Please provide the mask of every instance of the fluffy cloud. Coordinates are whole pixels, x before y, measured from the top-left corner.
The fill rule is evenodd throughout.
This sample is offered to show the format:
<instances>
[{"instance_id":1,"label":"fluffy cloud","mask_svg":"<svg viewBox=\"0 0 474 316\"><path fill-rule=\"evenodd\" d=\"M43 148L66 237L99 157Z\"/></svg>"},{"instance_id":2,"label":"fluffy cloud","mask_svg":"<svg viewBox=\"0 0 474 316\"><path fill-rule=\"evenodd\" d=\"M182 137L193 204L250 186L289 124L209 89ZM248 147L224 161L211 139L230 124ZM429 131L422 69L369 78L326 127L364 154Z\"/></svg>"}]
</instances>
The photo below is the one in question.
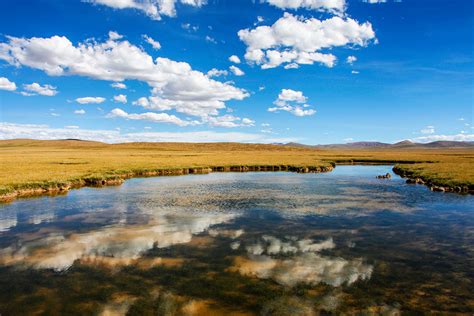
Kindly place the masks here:
<instances>
[{"instance_id":1,"label":"fluffy cloud","mask_svg":"<svg viewBox=\"0 0 474 316\"><path fill-rule=\"evenodd\" d=\"M4 77L0 77L0 90L15 91L17 87L15 83L10 81L9 80L9 79Z\"/></svg>"},{"instance_id":2,"label":"fluffy cloud","mask_svg":"<svg viewBox=\"0 0 474 316\"><path fill-rule=\"evenodd\" d=\"M282 89L278 97L274 102L275 107L268 108L268 111L271 112L286 111L291 113L296 116L308 116L313 115L317 112L313 109L309 109L310 106L306 104L307 98L303 94L303 92L289 89Z\"/></svg>"},{"instance_id":3,"label":"fluffy cloud","mask_svg":"<svg viewBox=\"0 0 474 316\"><path fill-rule=\"evenodd\" d=\"M414 142L425 143L436 141L460 141L473 142L474 140L474 134L462 133L458 134L452 135L433 135L417 137L409 140Z\"/></svg>"},{"instance_id":4,"label":"fluffy cloud","mask_svg":"<svg viewBox=\"0 0 474 316\"><path fill-rule=\"evenodd\" d=\"M102 43L89 40L76 46L71 43L67 37L54 36L49 38L24 38L8 37L8 42L0 44L0 58L15 66L26 66L44 71L51 76L74 75L84 76L96 79L120 82L124 80L137 80L145 82L152 88L154 97L159 98L166 107L191 115L216 115L217 110L225 107L225 102L231 100L241 100L249 96L246 91L235 87L231 84L217 81L210 78L204 73L193 70L188 63L175 61L160 57L154 59L140 48L126 41L114 40L117 36L109 36L108 40Z\"/></svg>"},{"instance_id":5,"label":"fluffy cloud","mask_svg":"<svg viewBox=\"0 0 474 316\"><path fill-rule=\"evenodd\" d=\"M102 97L83 97L75 99L76 102L80 104L99 104L105 102L106 99Z\"/></svg>"},{"instance_id":6,"label":"fluffy cloud","mask_svg":"<svg viewBox=\"0 0 474 316\"><path fill-rule=\"evenodd\" d=\"M175 6L177 2L188 5L196 7L200 7L205 4L206 4L207 0L82 0L90 3L104 5L116 9L134 9L139 10L143 12L152 19L157 20L161 20L161 16L167 16L172 17L176 16L176 10Z\"/></svg>"},{"instance_id":7,"label":"fluffy cloud","mask_svg":"<svg viewBox=\"0 0 474 316\"><path fill-rule=\"evenodd\" d=\"M0 139L9 139L22 138L46 140L53 139L66 139L70 138L75 139L92 140L110 143L137 142L228 142L230 139L236 142L253 143L279 143L296 142L300 139L290 137L272 138L267 137L267 135L259 134L232 132L199 131L191 132L150 132L122 133L117 130L98 130L80 129L74 130L59 128L52 128L46 125L26 124L20 124L0 122Z\"/></svg>"},{"instance_id":8,"label":"fluffy cloud","mask_svg":"<svg viewBox=\"0 0 474 316\"><path fill-rule=\"evenodd\" d=\"M246 74L239 68L233 65L229 67L229 69L233 74L237 76L242 76Z\"/></svg>"},{"instance_id":9,"label":"fluffy cloud","mask_svg":"<svg viewBox=\"0 0 474 316\"><path fill-rule=\"evenodd\" d=\"M150 44L155 50L157 50L161 49L161 44L157 41L156 41L152 38L147 35L143 35L144 38L146 42Z\"/></svg>"},{"instance_id":10,"label":"fluffy cloud","mask_svg":"<svg viewBox=\"0 0 474 316\"><path fill-rule=\"evenodd\" d=\"M419 133L426 134L433 134L435 133L435 129L434 126L427 126L419 131L421 132Z\"/></svg>"},{"instance_id":11,"label":"fluffy cloud","mask_svg":"<svg viewBox=\"0 0 474 316\"><path fill-rule=\"evenodd\" d=\"M310 10L324 11L339 14L345 12L346 4L345 0L266 0L266 2L281 9L291 9L296 10L302 8Z\"/></svg>"},{"instance_id":12,"label":"fluffy cloud","mask_svg":"<svg viewBox=\"0 0 474 316\"><path fill-rule=\"evenodd\" d=\"M388 1L386 0L363 0L363 2L371 4L385 3Z\"/></svg>"},{"instance_id":13,"label":"fluffy cloud","mask_svg":"<svg viewBox=\"0 0 474 316\"><path fill-rule=\"evenodd\" d=\"M58 93L55 87L46 84L46 85L41 86L41 85L37 83L33 83L31 84L24 84L23 86L25 90L29 91L30 94L37 94L45 96L53 96L57 94Z\"/></svg>"},{"instance_id":14,"label":"fluffy cloud","mask_svg":"<svg viewBox=\"0 0 474 316\"><path fill-rule=\"evenodd\" d=\"M167 123L174 124L180 126L185 126L192 125L195 123L191 122L182 120L174 115L172 115L165 113L157 113L149 112L138 114L130 114L118 108L114 108L107 116L110 118L114 118L116 117L123 118L133 120L143 120L158 123Z\"/></svg>"},{"instance_id":15,"label":"fluffy cloud","mask_svg":"<svg viewBox=\"0 0 474 316\"><path fill-rule=\"evenodd\" d=\"M207 72L207 76L211 78L212 77L226 76L228 75L228 71L226 70L221 70L214 68Z\"/></svg>"},{"instance_id":16,"label":"fluffy cloud","mask_svg":"<svg viewBox=\"0 0 474 316\"><path fill-rule=\"evenodd\" d=\"M119 103L123 103L123 104L127 103L127 96L122 94L118 95L117 95L113 97L114 101Z\"/></svg>"},{"instance_id":17,"label":"fluffy cloud","mask_svg":"<svg viewBox=\"0 0 474 316\"><path fill-rule=\"evenodd\" d=\"M357 62L357 57L355 56L348 56L346 60L347 63L352 65L356 60Z\"/></svg>"},{"instance_id":18,"label":"fluffy cloud","mask_svg":"<svg viewBox=\"0 0 474 316\"><path fill-rule=\"evenodd\" d=\"M118 89L125 89L128 87L123 83L119 82L115 82L111 84L111 87Z\"/></svg>"},{"instance_id":19,"label":"fluffy cloud","mask_svg":"<svg viewBox=\"0 0 474 316\"><path fill-rule=\"evenodd\" d=\"M234 62L232 63L240 64L241 62L240 58L238 56L234 55L233 55L229 57L229 61Z\"/></svg>"},{"instance_id":20,"label":"fluffy cloud","mask_svg":"<svg viewBox=\"0 0 474 316\"><path fill-rule=\"evenodd\" d=\"M221 116L211 116L203 117L203 123L205 123L211 126L216 127L224 127L228 128L239 127L254 126L255 121L252 120L248 118L241 118L231 115L225 115Z\"/></svg>"},{"instance_id":21,"label":"fluffy cloud","mask_svg":"<svg viewBox=\"0 0 474 316\"><path fill-rule=\"evenodd\" d=\"M247 46L245 58L248 62L258 64L264 69L277 67L283 64L313 64L317 62L330 67L334 66L336 59L334 55L320 52L321 50L350 45L355 46L367 46L371 40L375 40L375 34L369 21L362 24L350 18L333 17L322 21L315 18L304 19L286 12L283 17L278 20L271 26L259 26L253 29L243 29L238 32L238 36Z\"/></svg>"},{"instance_id":22,"label":"fluffy cloud","mask_svg":"<svg viewBox=\"0 0 474 316\"><path fill-rule=\"evenodd\" d=\"M80 110L76 110L75 109L74 114L82 115L86 113L87 112L83 109L78 109Z\"/></svg>"}]
</instances>

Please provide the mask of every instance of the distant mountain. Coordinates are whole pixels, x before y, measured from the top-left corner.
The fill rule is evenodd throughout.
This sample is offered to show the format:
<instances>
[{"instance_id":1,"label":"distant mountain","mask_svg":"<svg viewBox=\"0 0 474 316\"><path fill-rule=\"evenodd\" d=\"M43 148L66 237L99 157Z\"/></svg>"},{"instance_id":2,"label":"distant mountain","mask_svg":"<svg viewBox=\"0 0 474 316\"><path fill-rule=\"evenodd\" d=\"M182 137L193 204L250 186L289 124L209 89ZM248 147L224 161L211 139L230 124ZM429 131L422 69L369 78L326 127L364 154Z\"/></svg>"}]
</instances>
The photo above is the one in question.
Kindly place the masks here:
<instances>
[{"instance_id":1,"label":"distant mountain","mask_svg":"<svg viewBox=\"0 0 474 316\"><path fill-rule=\"evenodd\" d=\"M405 148L409 147L418 148L467 148L474 147L474 142L446 141L438 141L427 143L415 143L409 140L405 140L392 144L380 142L375 142L365 141L342 144L313 145L307 145L293 142L291 143L283 144L286 146L308 148L315 148L328 149L332 148L337 149L352 149L375 148Z\"/></svg>"},{"instance_id":2,"label":"distant mountain","mask_svg":"<svg viewBox=\"0 0 474 316\"><path fill-rule=\"evenodd\" d=\"M393 145L393 146L400 147L412 146L416 146L417 144L409 140L406 140L398 142L394 144Z\"/></svg>"}]
</instances>

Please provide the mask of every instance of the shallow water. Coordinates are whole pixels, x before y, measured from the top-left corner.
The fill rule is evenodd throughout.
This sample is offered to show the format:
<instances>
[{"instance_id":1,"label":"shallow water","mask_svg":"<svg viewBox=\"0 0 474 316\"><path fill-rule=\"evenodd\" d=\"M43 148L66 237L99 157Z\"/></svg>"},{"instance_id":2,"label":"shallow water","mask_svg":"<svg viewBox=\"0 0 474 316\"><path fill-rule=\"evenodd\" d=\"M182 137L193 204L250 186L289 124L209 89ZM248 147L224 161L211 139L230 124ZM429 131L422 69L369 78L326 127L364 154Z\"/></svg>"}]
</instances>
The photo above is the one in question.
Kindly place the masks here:
<instances>
[{"instance_id":1,"label":"shallow water","mask_svg":"<svg viewBox=\"0 0 474 316\"><path fill-rule=\"evenodd\" d=\"M321 174L267 173L218 173L177 177L164 177L128 180L123 186L98 189L84 188L62 196L20 200L8 205L0 205L0 315L44 314L59 315L128 314L132 315L215 314L311 315L321 313L359 313L396 315L401 312L431 312L473 314L474 307L474 197L430 192L426 187L405 184L404 179L378 180L374 176L390 172L390 166L338 166L333 172Z\"/></svg>"}]
</instances>

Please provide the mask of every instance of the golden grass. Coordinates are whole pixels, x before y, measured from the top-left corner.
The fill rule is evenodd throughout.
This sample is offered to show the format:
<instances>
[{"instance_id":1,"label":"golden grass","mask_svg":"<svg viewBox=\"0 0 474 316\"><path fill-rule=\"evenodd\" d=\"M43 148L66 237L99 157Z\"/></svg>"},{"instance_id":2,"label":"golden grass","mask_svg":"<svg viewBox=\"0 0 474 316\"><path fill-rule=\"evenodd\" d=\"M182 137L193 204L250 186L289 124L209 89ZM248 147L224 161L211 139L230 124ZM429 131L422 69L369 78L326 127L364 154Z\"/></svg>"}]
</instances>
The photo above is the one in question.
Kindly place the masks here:
<instances>
[{"instance_id":1,"label":"golden grass","mask_svg":"<svg viewBox=\"0 0 474 316\"><path fill-rule=\"evenodd\" d=\"M358 162L420 162L415 164L408 164L403 167L440 183L472 186L474 182L474 149L361 149L353 150L300 148L274 145L228 143L136 143L111 145L97 142L75 141L53 141L9 140L0 142L0 194L24 188L32 188L47 183L62 183L87 177L102 177L108 175L149 170L197 167L271 165L317 166L327 165L331 162L339 162L351 160Z\"/></svg>"}]
</instances>

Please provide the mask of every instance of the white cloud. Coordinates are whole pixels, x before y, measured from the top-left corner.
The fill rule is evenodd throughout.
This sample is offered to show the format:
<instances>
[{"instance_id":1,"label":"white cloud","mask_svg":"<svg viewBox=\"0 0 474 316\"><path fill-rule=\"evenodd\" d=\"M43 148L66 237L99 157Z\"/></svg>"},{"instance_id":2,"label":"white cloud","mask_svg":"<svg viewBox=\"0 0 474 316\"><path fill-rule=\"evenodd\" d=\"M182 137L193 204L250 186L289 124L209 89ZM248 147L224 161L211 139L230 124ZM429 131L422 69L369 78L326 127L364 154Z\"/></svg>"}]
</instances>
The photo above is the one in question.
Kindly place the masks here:
<instances>
[{"instance_id":1,"label":"white cloud","mask_svg":"<svg viewBox=\"0 0 474 316\"><path fill-rule=\"evenodd\" d=\"M78 109L80 110L76 110L75 109L74 114L82 115L86 113L87 112L83 109Z\"/></svg>"},{"instance_id":2,"label":"white cloud","mask_svg":"<svg viewBox=\"0 0 474 316\"><path fill-rule=\"evenodd\" d=\"M240 58L238 56L234 55L233 55L229 57L229 61L234 62L232 63L240 64L241 62Z\"/></svg>"},{"instance_id":3,"label":"white cloud","mask_svg":"<svg viewBox=\"0 0 474 316\"><path fill-rule=\"evenodd\" d=\"M470 142L474 141L474 134L460 133L461 134L449 135L433 135L417 137L409 140L414 142L425 143L436 141L465 141Z\"/></svg>"},{"instance_id":4,"label":"white cloud","mask_svg":"<svg viewBox=\"0 0 474 316\"><path fill-rule=\"evenodd\" d=\"M217 110L225 108L225 102L231 100L242 100L248 96L247 92L234 86L230 83L224 83L212 79L202 72L193 70L188 63L175 61L161 57L154 59L140 48L126 41L115 41L110 39L102 43L94 41L86 41L75 46L66 37L55 36L48 38L22 38L8 37L8 42L0 44L0 58L15 66L26 66L44 71L51 76L76 75L102 80L118 82L125 80L137 80L145 82L152 88L153 96L160 99L169 109L174 109L190 115L203 115L216 114Z\"/></svg>"},{"instance_id":5,"label":"white cloud","mask_svg":"<svg viewBox=\"0 0 474 316\"><path fill-rule=\"evenodd\" d=\"M196 7L200 7L205 4L206 4L207 0L82 0L86 2L103 5L116 9L135 9L141 11L154 20L161 20L162 16L167 16L172 17L176 16L176 10L175 6L177 2L188 5Z\"/></svg>"},{"instance_id":6,"label":"white cloud","mask_svg":"<svg viewBox=\"0 0 474 316\"><path fill-rule=\"evenodd\" d=\"M64 128L69 129L79 129L80 127L76 125L67 125L69 126L64 126Z\"/></svg>"},{"instance_id":7,"label":"white cloud","mask_svg":"<svg viewBox=\"0 0 474 316\"><path fill-rule=\"evenodd\" d=\"M435 129L434 126L427 126L419 131L421 132L419 133L426 134L433 134L435 133Z\"/></svg>"},{"instance_id":8,"label":"white cloud","mask_svg":"<svg viewBox=\"0 0 474 316\"><path fill-rule=\"evenodd\" d=\"M301 8L311 10L324 11L339 14L345 12L346 4L345 0L264 0L268 3L281 9L289 9L296 10Z\"/></svg>"},{"instance_id":9,"label":"white cloud","mask_svg":"<svg viewBox=\"0 0 474 316\"><path fill-rule=\"evenodd\" d=\"M117 95L113 97L114 101L119 103L123 103L123 104L127 103L127 96L122 94L118 95Z\"/></svg>"},{"instance_id":10,"label":"white cloud","mask_svg":"<svg viewBox=\"0 0 474 316\"><path fill-rule=\"evenodd\" d=\"M386 0L363 0L363 2L371 4L385 3L388 1Z\"/></svg>"},{"instance_id":11,"label":"white cloud","mask_svg":"<svg viewBox=\"0 0 474 316\"><path fill-rule=\"evenodd\" d=\"M348 56L346 60L347 63L352 65L356 60L357 62L357 57L355 56Z\"/></svg>"},{"instance_id":12,"label":"white cloud","mask_svg":"<svg viewBox=\"0 0 474 316\"><path fill-rule=\"evenodd\" d=\"M106 99L102 97L83 97L79 98L76 98L75 101L80 104L99 104L105 102Z\"/></svg>"},{"instance_id":13,"label":"white cloud","mask_svg":"<svg viewBox=\"0 0 474 316\"><path fill-rule=\"evenodd\" d=\"M361 72L354 70L352 70L351 73L354 74L358 74Z\"/></svg>"},{"instance_id":14,"label":"white cloud","mask_svg":"<svg viewBox=\"0 0 474 316\"><path fill-rule=\"evenodd\" d=\"M221 70L214 68L207 72L207 76L211 78L212 77L226 76L228 75L228 71L226 70Z\"/></svg>"},{"instance_id":15,"label":"white cloud","mask_svg":"<svg viewBox=\"0 0 474 316\"><path fill-rule=\"evenodd\" d=\"M321 50L347 46L367 46L371 40L375 40L375 34L370 23L366 22L362 24L355 20L350 18L333 17L322 21L315 18L304 19L286 12L283 17L278 20L271 26L259 26L253 29L243 29L238 32L238 36L247 46L245 58L248 62L260 65L264 69L277 67L283 64L313 64L317 62L329 67L333 67L337 58L334 55L320 52Z\"/></svg>"},{"instance_id":16,"label":"white cloud","mask_svg":"<svg viewBox=\"0 0 474 316\"><path fill-rule=\"evenodd\" d=\"M118 89L125 89L128 87L123 83L119 82L115 82L111 84L111 87Z\"/></svg>"},{"instance_id":17,"label":"white cloud","mask_svg":"<svg viewBox=\"0 0 474 316\"><path fill-rule=\"evenodd\" d=\"M254 126L255 121L252 120L248 118L241 118L231 115L225 115L221 116L211 116L203 117L202 122L214 127L221 127L230 128L239 127Z\"/></svg>"},{"instance_id":18,"label":"white cloud","mask_svg":"<svg viewBox=\"0 0 474 316\"><path fill-rule=\"evenodd\" d=\"M217 41L212 37L208 35L205 37L205 39L206 41L214 44L217 44Z\"/></svg>"},{"instance_id":19,"label":"white cloud","mask_svg":"<svg viewBox=\"0 0 474 316\"><path fill-rule=\"evenodd\" d=\"M146 41L148 43L156 50L162 49L161 48L161 44L157 41L156 41L152 38L147 35L143 35L143 37Z\"/></svg>"},{"instance_id":20,"label":"white cloud","mask_svg":"<svg viewBox=\"0 0 474 316\"><path fill-rule=\"evenodd\" d=\"M29 95L33 95L37 94L45 96L53 96L57 94L58 93L55 86L54 88L53 86L47 84L42 86L40 84L36 83L31 83L33 84L24 84L23 86L25 90L29 91Z\"/></svg>"},{"instance_id":21,"label":"white cloud","mask_svg":"<svg viewBox=\"0 0 474 316\"><path fill-rule=\"evenodd\" d=\"M4 77L0 77L0 90L15 91L17 88L16 84L13 82L11 82L8 78Z\"/></svg>"},{"instance_id":22,"label":"white cloud","mask_svg":"<svg viewBox=\"0 0 474 316\"><path fill-rule=\"evenodd\" d=\"M118 40L123 38L123 35L120 34L114 31L109 31L108 36L109 34L109 39L114 40Z\"/></svg>"},{"instance_id":23,"label":"white cloud","mask_svg":"<svg viewBox=\"0 0 474 316\"><path fill-rule=\"evenodd\" d=\"M229 69L233 74L237 76L242 76L246 74L239 68L233 65L229 67Z\"/></svg>"},{"instance_id":24,"label":"white cloud","mask_svg":"<svg viewBox=\"0 0 474 316\"><path fill-rule=\"evenodd\" d=\"M282 89L278 97L274 102L275 107L268 108L268 111L271 112L286 111L291 113L296 116L308 116L313 115L317 112L312 109L308 109L310 106L306 104L307 98L303 94L303 92L290 89Z\"/></svg>"},{"instance_id":25,"label":"white cloud","mask_svg":"<svg viewBox=\"0 0 474 316\"><path fill-rule=\"evenodd\" d=\"M185 121L179 118L174 115L172 115L165 113L157 113L149 112L138 114L130 114L118 108L114 108L106 117L113 118L117 117L121 118L133 120L143 120L158 123L167 123L174 124L180 126L184 126L193 125L193 122Z\"/></svg>"},{"instance_id":26,"label":"white cloud","mask_svg":"<svg viewBox=\"0 0 474 316\"><path fill-rule=\"evenodd\" d=\"M81 129L73 130L61 128L52 128L47 125L23 124L0 122L0 139L11 139L22 138L46 140L55 139L66 139L71 138L78 139L99 141L109 143L136 142L227 142L230 140L237 142L250 143L279 143L298 142L298 138L285 137L279 138L271 138L266 135L255 133L227 132L205 131L181 132L151 132L121 133L120 130L99 130Z\"/></svg>"},{"instance_id":27,"label":"white cloud","mask_svg":"<svg viewBox=\"0 0 474 316\"><path fill-rule=\"evenodd\" d=\"M295 63L289 63L291 64L286 64L284 67L284 69L298 69L300 67L299 64Z\"/></svg>"}]
</instances>

